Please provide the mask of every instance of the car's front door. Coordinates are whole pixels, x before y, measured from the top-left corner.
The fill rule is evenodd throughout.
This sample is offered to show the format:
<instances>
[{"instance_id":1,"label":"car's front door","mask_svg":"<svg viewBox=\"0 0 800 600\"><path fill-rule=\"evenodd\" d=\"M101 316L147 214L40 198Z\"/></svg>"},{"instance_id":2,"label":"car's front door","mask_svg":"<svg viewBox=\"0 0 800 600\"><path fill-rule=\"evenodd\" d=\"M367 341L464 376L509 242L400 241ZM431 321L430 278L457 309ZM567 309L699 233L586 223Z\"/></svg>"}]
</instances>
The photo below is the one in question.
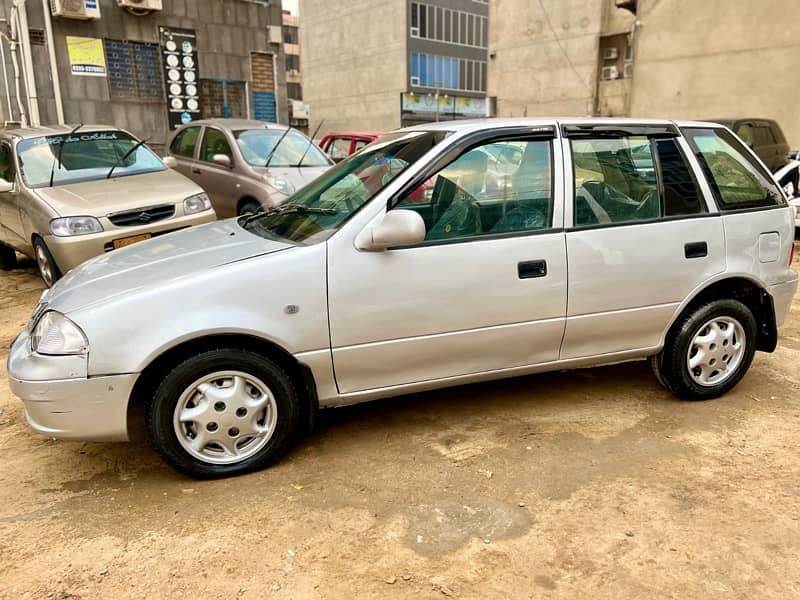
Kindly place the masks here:
<instances>
[{"instance_id":1,"label":"car's front door","mask_svg":"<svg viewBox=\"0 0 800 600\"><path fill-rule=\"evenodd\" d=\"M202 127L197 125L184 128L173 139L170 145L169 152L171 156L175 158L177 164L176 170L185 176L195 181L199 178L193 171L196 165L196 153Z\"/></svg>"},{"instance_id":2,"label":"car's front door","mask_svg":"<svg viewBox=\"0 0 800 600\"><path fill-rule=\"evenodd\" d=\"M507 137L488 140L476 147L466 147L448 166L420 175L414 185L391 202L391 208L418 211L427 226L426 240L417 244L374 252L356 250L352 237L334 236L329 243L329 315L334 367L340 393L346 394L473 374L502 371L556 360L564 329L567 275L563 219L563 185L561 157L551 131L545 138L532 136L513 139L524 151L524 157L513 177L503 184L492 179L490 165L492 145L508 142Z\"/></svg>"},{"instance_id":3,"label":"car's front door","mask_svg":"<svg viewBox=\"0 0 800 600\"><path fill-rule=\"evenodd\" d=\"M24 199L17 176L12 146L9 142L4 140L0 144L0 177L14 186L10 192L0 193L0 240L16 248L22 248L28 246L23 226L21 210Z\"/></svg>"},{"instance_id":4,"label":"car's front door","mask_svg":"<svg viewBox=\"0 0 800 600\"><path fill-rule=\"evenodd\" d=\"M567 175L574 182L572 203L568 201L566 242L569 259L569 295L566 328L561 354L562 359L590 357L657 347L664 331L680 304L698 285L725 269L725 239L722 221L717 214L709 213L710 190L698 175L698 166L689 148L672 126L617 129L599 126L594 128L583 126L566 127L563 143Z\"/></svg>"}]
</instances>

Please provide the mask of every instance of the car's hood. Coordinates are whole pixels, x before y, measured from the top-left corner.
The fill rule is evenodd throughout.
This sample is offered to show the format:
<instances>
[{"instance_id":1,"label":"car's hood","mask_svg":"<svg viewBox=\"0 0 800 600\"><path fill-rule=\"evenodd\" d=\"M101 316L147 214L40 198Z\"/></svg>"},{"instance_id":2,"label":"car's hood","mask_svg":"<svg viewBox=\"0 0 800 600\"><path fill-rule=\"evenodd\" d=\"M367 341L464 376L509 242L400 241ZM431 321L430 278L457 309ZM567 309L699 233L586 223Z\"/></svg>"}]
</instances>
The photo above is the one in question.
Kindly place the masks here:
<instances>
[{"instance_id":1,"label":"car's hood","mask_svg":"<svg viewBox=\"0 0 800 600\"><path fill-rule=\"evenodd\" d=\"M179 278L191 277L195 273L242 260L291 248L291 244L259 237L241 228L235 220L231 219L194 227L135 244L94 258L73 269L51 289L46 298L51 307L62 312L68 312L148 286L164 284Z\"/></svg>"},{"instance_id":2,"label":"car's hood","mask_svg":"<svg viewBox=\"0 0 800 600\"><path fill-rule=\"evenodd\" d=\"M296 190L303 187L318 177L331 167L330 166L310 167L277 167L271 166L267 169L257 169L263 175L270 175L274 177L280 177L288 181Z\"/></svg>"},{"instance_id":3,"label":"car's hood","mask_svg":"<svg viewBox=\"0 0 800 600\"><path fill-rule=\"evenodd\" d=\"M194 194L203 192L197 185L179 173L171 169L162 171L75 183L47 188L38 188L34 190L42 199L61 215L84 215L102 217L112 213L163 204L175 204Z\"/></svg>"}]
</instances>

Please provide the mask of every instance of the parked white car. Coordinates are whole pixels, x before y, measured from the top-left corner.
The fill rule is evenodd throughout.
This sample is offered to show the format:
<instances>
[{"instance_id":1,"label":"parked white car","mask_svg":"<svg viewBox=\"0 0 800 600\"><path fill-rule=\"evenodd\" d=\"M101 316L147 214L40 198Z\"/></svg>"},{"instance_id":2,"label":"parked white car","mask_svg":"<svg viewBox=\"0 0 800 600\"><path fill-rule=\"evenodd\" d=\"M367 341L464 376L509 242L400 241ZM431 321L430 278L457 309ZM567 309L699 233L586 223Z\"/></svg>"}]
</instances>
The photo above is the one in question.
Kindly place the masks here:
<instances>
[{"instance_id":1,"label":"parked white car","mask_svg":"<svg viewBox=\"0 0 800 600\"><path fill-rule=\"evenodd\" d=\"M314 419L317 409L470 382L648 358L660 382L678 397L697 401L725 394L746 374L756 350L772 352L798 282L790 267L794 233L793 212L773 177L753 153L723 126L699 122L525 119L438 123L392 132L337 165L273 210L167 235L95 259L72 271L45 295L9 353L8 368L11 389L24 400L29 425L48 436L74 439L125 440L129 415L144 412L151 444L172 467L197 478L219 477L259 469L276 460ZM493 146L511 142L521 150L519 164L502 186L491 182Z\"/></svg>"}]
</instances>

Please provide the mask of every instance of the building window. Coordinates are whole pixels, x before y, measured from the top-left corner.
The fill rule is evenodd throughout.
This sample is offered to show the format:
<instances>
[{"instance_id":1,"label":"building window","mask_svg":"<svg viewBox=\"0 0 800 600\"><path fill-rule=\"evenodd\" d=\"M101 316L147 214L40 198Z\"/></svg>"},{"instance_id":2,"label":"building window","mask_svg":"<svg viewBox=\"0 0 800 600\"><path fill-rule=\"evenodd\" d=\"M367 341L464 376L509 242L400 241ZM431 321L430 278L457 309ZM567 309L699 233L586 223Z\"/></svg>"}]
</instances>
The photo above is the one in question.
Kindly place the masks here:
<instances>
[{"instance_id":1,"label":"building window","mask_svg":"<svg viewBox=\"0 0 800 600\"><path fill-rule=\"evenodd\" d=\"M298 28L293 26L284 26L283 31L284 39L284 43L291 44L298 44L299 42Z\"/></svg>"},{"instance_id":2,"label":"building window","mask_svg":"<svg viewBox=\"0 0 800 600\"><path fill-rule=\"evenodd\" d=\"M298 100L302 100L302 88L301 84L297 83L287 83L287 94L289 99Z\"/></svg>"},{"instance_id":3,"label":"building window","mask_svg":"<svg viewBox=\"0 0 800 600\"><path fill-rule=\"evenodd\" d=\"M412 52L411 57L410 82L413 87L426 87L445 90L481 92L486 92L486 62L453 57L438 56Z\"/></svg>"},{"instance_id":4,"label":"building window","mask_svg":"<svg viewBox=\"0 0 800 600\"><path fill-rule=\"evenodd\" d=\"M104 39L104 46L108 70L107 77L110 97L118 99L161 100L164 98L161 67L159 59L159 46L155 44Z\"/></svg>"},{"instance_id":5,"label":"building window","mask_svg":"<svg viewBox=\"0 0 800 600\"><path fill-rule=\"evenodd\" d=\"M300 71L300 58L298 55L294 55L286 54L286 71Z\"/></svg>"},{"instance_id":6,"label":"building window","mask_svg":"<svg viewBox=\"0 0 800 600\"><path fill-rule=\"evenodd\" d=\"M472 13L430 5L419 2L411 2L410 34L412 37L432 40L447 43L483 48L488 47L488 17Z\"/></svg>"}]
</instances>

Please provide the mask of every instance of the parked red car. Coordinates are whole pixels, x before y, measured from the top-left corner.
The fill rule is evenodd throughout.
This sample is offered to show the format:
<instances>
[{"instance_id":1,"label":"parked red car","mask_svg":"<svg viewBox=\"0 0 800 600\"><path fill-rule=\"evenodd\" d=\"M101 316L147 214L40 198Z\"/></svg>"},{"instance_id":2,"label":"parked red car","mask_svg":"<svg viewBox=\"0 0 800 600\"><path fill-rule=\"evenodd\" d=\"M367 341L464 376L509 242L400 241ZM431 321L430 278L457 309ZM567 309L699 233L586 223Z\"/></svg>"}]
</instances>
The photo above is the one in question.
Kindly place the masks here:
<instances>
[{"instance_id":1,"label":"parked red car","mask_svg":"<svg viewBox=\"0 0 800 600\"><path fill-rule=\"evenodd\" d=\"M338 132L325 135L320 141L319 146L333 161L337 163L360 150L365 146L376 139L383 134L376 132Z\"/></svg>"}]
</instances>

